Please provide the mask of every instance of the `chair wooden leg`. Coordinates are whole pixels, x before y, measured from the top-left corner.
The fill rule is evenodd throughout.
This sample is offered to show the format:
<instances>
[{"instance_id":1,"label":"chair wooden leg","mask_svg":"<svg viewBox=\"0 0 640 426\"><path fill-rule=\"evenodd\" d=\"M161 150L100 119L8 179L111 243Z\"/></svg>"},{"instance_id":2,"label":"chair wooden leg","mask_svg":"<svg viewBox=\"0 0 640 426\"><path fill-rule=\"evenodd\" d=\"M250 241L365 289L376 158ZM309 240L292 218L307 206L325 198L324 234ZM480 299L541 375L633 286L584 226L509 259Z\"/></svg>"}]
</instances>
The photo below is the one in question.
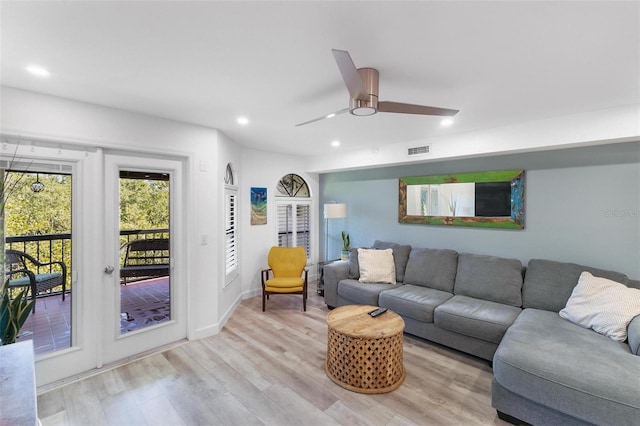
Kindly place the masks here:
<instances>
[{"instance_id":1,"label":"chair wooden leg","mask_svg":"<svg viewBox=\"0 0 640 426\"><path fill-rule=\"evenodd\" d=\"M265 312L266 298L265 292L263 289L262 298L262 311Z\"/></svg>"}]
</instances>

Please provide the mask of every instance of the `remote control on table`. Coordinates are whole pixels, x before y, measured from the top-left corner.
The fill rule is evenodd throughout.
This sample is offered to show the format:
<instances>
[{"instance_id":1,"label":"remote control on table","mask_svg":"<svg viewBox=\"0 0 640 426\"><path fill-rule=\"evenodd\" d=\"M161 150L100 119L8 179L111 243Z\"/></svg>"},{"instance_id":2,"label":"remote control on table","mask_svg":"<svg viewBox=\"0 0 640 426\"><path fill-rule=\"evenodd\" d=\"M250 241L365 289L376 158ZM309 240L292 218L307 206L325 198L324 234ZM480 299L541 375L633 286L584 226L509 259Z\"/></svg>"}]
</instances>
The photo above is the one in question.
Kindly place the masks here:
<instances>
[{"instance_id":1,"label":"remote control on table","mask_svg":"<svg viewBox=\"0 0 640 426\"><path fill-rule=\"evenodd\" d=\"M370 312L369 311L369 315L372 317L375 317L382 314L387 311L387 308L379 308Z\"/></svg>"}]
</instances>

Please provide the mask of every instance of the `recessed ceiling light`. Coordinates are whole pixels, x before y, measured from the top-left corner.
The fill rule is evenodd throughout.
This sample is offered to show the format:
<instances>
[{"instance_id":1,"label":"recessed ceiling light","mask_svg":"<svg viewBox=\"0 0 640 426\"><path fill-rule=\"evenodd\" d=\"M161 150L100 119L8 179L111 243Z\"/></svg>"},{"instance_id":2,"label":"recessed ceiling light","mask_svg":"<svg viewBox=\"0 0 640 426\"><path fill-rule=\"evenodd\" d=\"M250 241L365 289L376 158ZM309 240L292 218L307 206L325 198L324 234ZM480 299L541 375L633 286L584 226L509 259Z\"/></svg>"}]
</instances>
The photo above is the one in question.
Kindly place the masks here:
<instances>
[{"instance_id":1,"label":"recessed ceiling light","mask_svg":"<svg viewBox=\"0 0 640 426\"><path fill-rule=\"evenodd\" d=\"M243 126L248 124L249 123L249 119L247 117L242 116L238 117L237 120L236 120L238 124L243 125Z\"/></svg>"},{"instance_id":2,"label":"recessed ceiling light","mask_svg":"<svg viewBox=\"0 0 640 426\"><path fill-rule=\"evenodd\" d=\"M452 125L454 121L452 118L446 118L441 121L441 126L445 126L446 127Z\"/></svg>"},{"instance_id":3,"label":"recessed ceiling light","mask_svg":"<svg viewBox=\"0 0 640 426\"><path fill-rule=\"evenodd\" d=\"M334 140L331 142L331 146L335 147L339 147L340 145L340 141L338 140Z\"/></svg>"},{"instance_id":4,"label":"recessed ceiling light","mask_svg":"<svg viewBox=\"0 0 640 426\"><path fill-rule=\"evenodd\" d=\"M50 76L50 72L46 69L40 66L35 65L31 65L31 66L26 67L26 71L33 75L41 77L46 77Z\"/></svg>"},{"instance_id":5,"label":"recessed ceiling light","mask_svg":"<svg viewBox=\"0 0 640 426\"><path fill-rule=\"evenodd\" d=\"M327 115L326 116L327 120L328 118L332 118L336 116L336 114L335 113L331 113Z\"/></svg>"}]
</instances>

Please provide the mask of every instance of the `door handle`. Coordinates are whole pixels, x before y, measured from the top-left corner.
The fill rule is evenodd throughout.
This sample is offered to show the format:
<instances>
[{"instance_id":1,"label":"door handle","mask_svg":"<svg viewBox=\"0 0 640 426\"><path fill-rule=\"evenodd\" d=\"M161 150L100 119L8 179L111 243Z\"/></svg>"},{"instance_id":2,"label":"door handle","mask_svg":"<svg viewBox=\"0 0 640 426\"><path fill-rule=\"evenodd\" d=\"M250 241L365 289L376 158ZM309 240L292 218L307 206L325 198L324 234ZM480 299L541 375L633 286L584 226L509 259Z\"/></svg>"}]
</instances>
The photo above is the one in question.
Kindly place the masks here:
<instances>
[{"instance_id":1,"label":"door handle","mask_svg":"<svg viewBox=\"0 0 640 426\"><path fill-rule=\"evenodd\" d=\"M107 274L112 274L114 271L114 267L110 265L104 268L104 272Z\"/></svg>"}]
</instances>

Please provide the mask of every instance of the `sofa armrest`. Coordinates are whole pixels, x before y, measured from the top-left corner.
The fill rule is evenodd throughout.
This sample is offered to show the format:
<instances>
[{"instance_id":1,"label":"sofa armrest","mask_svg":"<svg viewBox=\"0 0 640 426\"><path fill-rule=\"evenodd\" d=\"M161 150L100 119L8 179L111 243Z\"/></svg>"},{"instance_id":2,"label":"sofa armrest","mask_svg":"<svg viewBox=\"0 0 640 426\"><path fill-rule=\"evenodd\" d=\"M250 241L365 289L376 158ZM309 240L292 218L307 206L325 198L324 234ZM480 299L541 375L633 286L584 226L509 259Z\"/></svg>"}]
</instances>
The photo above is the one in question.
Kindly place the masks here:
<instances>
[{"instance_id":1,"label":"sofa armrest","mask_svg":"<svg viewBox=\"0 0 640 426\"><path fill-rule=\"evenodd\" d=\"M628 287L633 288L640 289L640 280L637 280L629 279L627 283L627 285Z\"/></svg>"},{"instance_id":2,"label":"sofa armrest","mask_svg":"<svg viewBox=\"0 0 640 426\"><path fill-rule=\"evenodd\" d=\"M634 318L630 323L628 327L628 343L631 348L632 353L636 355L640 356L640 315Z\"/></svg>"},{"instance_id":3,"label":"sofa armrest","mask_svg":"<svg viewBox=\"0 0 640 426\"><path fill-rule=\"evenodd\" d=\"M324 266L324 295L325 303L330 307L336 307L338 299L337 292L338 283L342 280L348 278L349 269L349 265L348 261L338 261Z\"/></svg>"}]
</instances>

